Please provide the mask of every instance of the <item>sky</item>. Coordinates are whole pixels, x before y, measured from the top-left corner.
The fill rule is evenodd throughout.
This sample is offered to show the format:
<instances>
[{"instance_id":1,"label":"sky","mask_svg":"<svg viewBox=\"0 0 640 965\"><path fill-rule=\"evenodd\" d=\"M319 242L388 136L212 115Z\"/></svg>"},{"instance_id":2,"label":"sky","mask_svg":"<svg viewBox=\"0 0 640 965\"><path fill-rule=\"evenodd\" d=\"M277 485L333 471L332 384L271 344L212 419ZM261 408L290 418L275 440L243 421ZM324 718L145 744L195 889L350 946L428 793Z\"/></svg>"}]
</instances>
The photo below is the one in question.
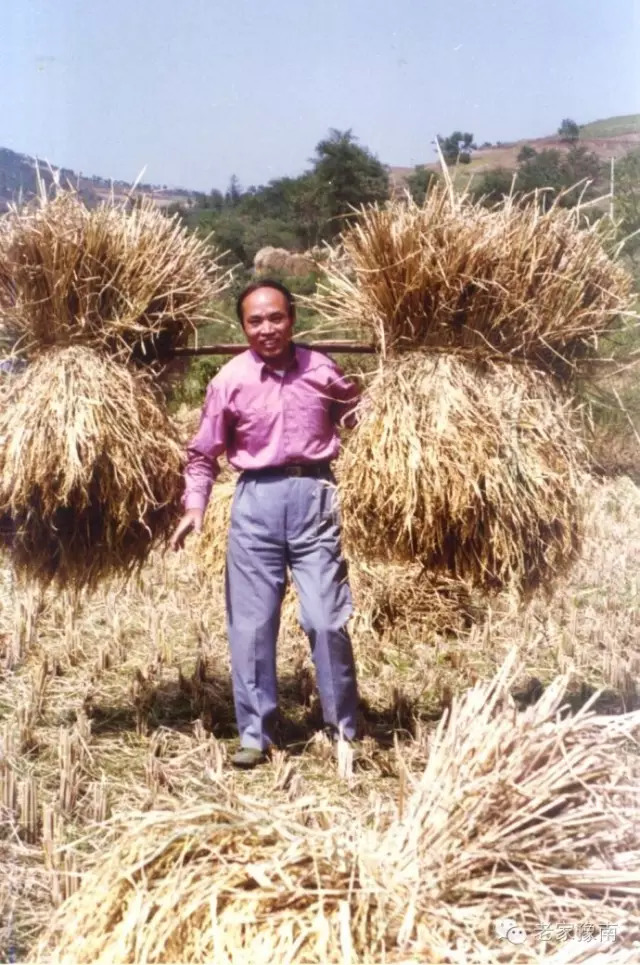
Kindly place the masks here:
<instances>
[{"instance_id":1,"label":"sky","mask_svg":"<svg viewBox=\"0 0 640 965\"><path fill-rule=\"evenodd\" d=\"M640 112L640 0L409 0L98 0L2 0L0 43L0 145L88 174L132 181L145 169L143 181L198 190L224 189L233 173L244 187L306 170L316 145L331 128L349 129L386 164L410 167L433 159L432 138L460 129L472 132L477 142L531 138L553 133L565 116L584 123L604 117Z\"/></svg>"}]
</instances>

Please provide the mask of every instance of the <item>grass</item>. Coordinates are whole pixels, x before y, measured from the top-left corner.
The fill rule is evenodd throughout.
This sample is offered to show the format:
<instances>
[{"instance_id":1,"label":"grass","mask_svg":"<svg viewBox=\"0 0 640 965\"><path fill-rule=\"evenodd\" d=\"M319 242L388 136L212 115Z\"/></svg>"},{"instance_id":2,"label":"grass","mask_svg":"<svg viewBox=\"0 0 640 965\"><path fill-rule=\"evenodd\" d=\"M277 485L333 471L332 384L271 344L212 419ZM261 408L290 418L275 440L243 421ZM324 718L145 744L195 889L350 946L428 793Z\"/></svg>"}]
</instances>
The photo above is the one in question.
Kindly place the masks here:
<instances>
[{"instance_id":1,"label":"grass","mask_svg":"<svg viewBox=\"0 0 640 965\"><path fill-rule=\"evenodd\" d=\"M585 139L615 137L616 136L640 132L640 114L633 114L629 115L616 116L582 125L580 128L580 137Z\"/></svg>"},{"instance_id":2,"label":"grass","mask_svg":"<svg viewBox=\"0 0 640 965\"><path fill-rule=\"evenodd\" d=\"M600 709L615 713L638 705L640 618L636 584L640 560L640 490L626 477L611 483L593 483L583 557L550 603L540 597L524 608L511 595L497 598L481 621L461 632L438 637L425 623L401 631L388 630L382 640L364 629L355 634L367 767L341 780L321 741L313 741L320 723L307 644L300 632L286 628L280 642L281 736L287 752L273 763L249 774L230 771L227 763L235 738L224 627L222 580L207 581L199 570L197 541L182 555L154 557L139 577L128 584L111 584L83 603L75 625L68 620L68 599L50 594L42 600L11 592L9 569L0 572L0 791L4 803L0 828L0 960L24 960L60 898L72 893L84 868L99 861L113 837L105 818L130 811L218 804L238 798L268 801L273 807L309 797L317 808L339 805L360 813L375 798L383 809L396 804L408 773L421 771L427 760L425 737L454 696L476 681L492 676L515 643L524 669L513 688L518 705L525 706L559 673L571 674L571 699L576 707L601 688Z\"/></svg>"}]
</instances>

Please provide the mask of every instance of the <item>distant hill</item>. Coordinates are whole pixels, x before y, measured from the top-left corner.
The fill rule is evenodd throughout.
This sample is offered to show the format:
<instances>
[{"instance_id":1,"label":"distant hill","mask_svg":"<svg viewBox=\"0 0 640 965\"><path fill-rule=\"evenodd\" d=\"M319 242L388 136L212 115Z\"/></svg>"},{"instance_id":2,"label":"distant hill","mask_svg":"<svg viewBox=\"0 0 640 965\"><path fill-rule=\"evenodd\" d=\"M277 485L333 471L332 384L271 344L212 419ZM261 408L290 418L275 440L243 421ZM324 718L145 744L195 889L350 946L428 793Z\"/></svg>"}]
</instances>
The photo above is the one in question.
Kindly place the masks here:
<instances>
[{"instance_id":1,"label":"distant hill","mask_svg":"<svg viewBox=\"0 0 640 965\"><path fill-rule=\"evenodd\" d=\"M50 185L53 179L51 166L47 163L6 148L0 148L0 211L5 210L10 203L33 197L37 191L38 174L45 184ZM125 198L133 189L132 184L122 181L112 181L98 176L86 177L66 168L55 169L62 185L71 184L78 190L88 205L94 205L112 194L119 199ZM166 206L175 202L186 203L193 197L193 192L145 184L138 184L135 189L136 193L148 194L154 197L159 205Z\"/></svg>"},{"instance_id":2,"label":"distant hill","mask_svg":"<svg viewBox=\"0 0 640 965\"><path fill-rule=\"evenodd\" d=\"M613 157L617 159L640 147L640 114L635 114L608 118L580 126L579 143L605 161ZM507 143L503 142L481 148L473 152L471 163L463 167L464 172L480 174L490 169L499 168L514 170L517 166L517 157L523 146L529 145L536 150L552 149L567 150L570 145L560 139L557 134L541 138L525 139ZM413 172L414 168L394 167L390 168L392 183L396 188L401 187L407 176ZM439 166L438 162L429 162L424 165L429 169L437 170Z\"/></svg>"},{"instance_id":3,"label":"distant hill","mask_svg":"<svg viewBox=\"0 0 640 965\"><path fill-rule=\"evenodd\" d=\"M581 126L579 143L602 159L619 158L631 151L640 148L640 113L598 120ZM0 147L0 211L5 210L9 203L32 197L37 191L37 162L35 158ZM482 173L490 169L499 167L515 171L518 153L524 145L530 145L538 151L547 148L567 149L568 145L555 135L547 137L521 140L509 143L500 143L483 147L473 153L471 163L463 168L464 173ZM79 175L71 169L61 168L57 171L63 184L70 183L76 187L90 206L113 194L118 199L123 199L134 189L131 183L116 180L112 182L104 177ZM134 191L152 196L161 207L176 203L188 206L195 201L197 192L147 184L138 184ZM414 169L410 167L389 166L392 187L399 189ZM39 162L40 175L48 185L52 179L51 171L47 162ZM436 170L439 166L438 162L426 162L425 167Z\"/></svg>"}]
</instances>

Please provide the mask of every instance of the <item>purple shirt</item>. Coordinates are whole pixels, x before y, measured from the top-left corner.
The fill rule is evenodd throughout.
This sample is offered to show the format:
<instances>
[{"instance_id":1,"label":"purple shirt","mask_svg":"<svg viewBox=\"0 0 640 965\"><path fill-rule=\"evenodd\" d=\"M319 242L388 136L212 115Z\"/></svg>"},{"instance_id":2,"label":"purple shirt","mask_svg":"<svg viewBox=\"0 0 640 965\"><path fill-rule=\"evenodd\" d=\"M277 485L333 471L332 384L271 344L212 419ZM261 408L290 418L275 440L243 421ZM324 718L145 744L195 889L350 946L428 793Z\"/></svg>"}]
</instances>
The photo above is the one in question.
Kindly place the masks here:
<instances>
[{"instance_id":1,"label":"purple shirt","mask_svg":"<svg viewBox=\"0 0 640 965\"><path fill-rule=\"evenodd\" d=\"M238 471L305 463L327 462L335 459L339 451L340 441L336 426L340 424L351 426L355 420L354 410L359 398L357 387L345 377L341 369L324 354L296 345L293 358L283 376L279 375L250 348L228 362L208 385L199 430L187 448L184 503L186 509L205 509L219 468L217 460L225 451L230 464Z\"/></svg>"}]
</instances>

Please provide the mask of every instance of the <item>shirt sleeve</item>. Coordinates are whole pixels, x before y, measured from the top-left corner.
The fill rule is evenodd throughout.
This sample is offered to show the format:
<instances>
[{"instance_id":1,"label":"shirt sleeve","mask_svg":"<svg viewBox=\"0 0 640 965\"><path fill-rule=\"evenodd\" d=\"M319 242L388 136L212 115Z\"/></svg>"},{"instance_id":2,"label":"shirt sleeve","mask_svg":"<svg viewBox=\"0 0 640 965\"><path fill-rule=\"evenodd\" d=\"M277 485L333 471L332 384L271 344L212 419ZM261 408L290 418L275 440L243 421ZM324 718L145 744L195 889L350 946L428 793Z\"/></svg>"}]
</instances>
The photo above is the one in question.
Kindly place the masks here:
<instances>
[{"instance_id":1,"label":"shirt sleeve","mask_svg":"<svg viewBox=\"0 0 640 965\"><path fill-rule=\"evenodd\" d=\"M230 413L227 406L223 389L213 381L208 386L198 431L187 447L187 461L184 474L185 481L184 508L205 510L208 503L212 487L220 471L218 458L226 451L230 424Z\"/></svg>"},{"instance_id":2,"label":"shirt sleeve","mask_svg":"<svg viewBox=\"0 0 640 965\"><path fill-rule=\"evenodd\" d=\"M332 363L332 376L330 386L330 391L332 399L331 410L333 424L341 427L354 428L357 422L356 408L360 400L360 393L356 384L345 376L343 371L337 364Z\"/></svg>"}]
</instances>

